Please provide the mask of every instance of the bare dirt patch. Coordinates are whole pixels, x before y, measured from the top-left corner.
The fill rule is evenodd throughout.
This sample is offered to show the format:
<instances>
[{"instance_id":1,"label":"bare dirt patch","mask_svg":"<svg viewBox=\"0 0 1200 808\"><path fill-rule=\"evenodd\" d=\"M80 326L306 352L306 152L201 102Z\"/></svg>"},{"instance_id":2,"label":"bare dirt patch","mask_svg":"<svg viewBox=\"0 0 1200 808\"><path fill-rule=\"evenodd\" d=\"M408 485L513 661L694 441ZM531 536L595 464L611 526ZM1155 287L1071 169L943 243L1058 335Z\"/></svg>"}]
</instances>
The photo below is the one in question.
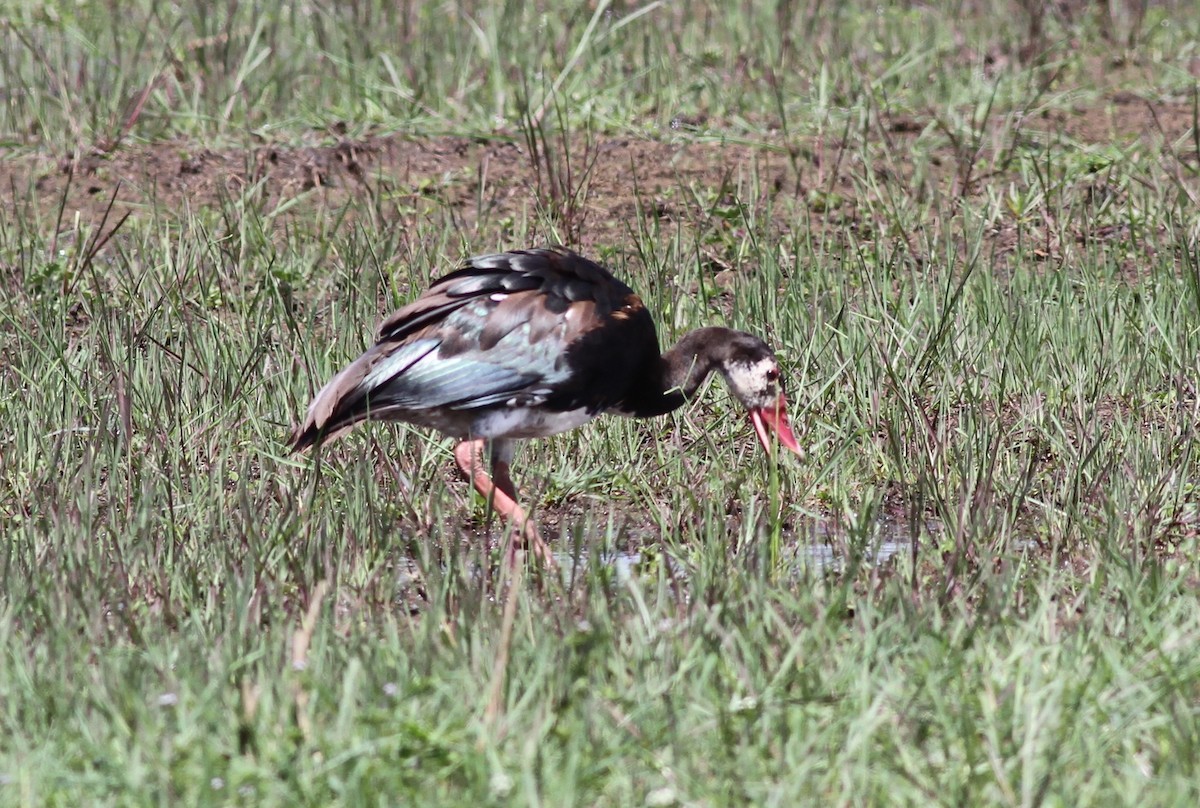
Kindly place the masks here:
<instances>
[{"instance_id":1,"label":"bare dirt patch","mask_svg":"<svg viewBox=\"0 0 1200 808\"><path fill-rule=\"evenodd\" d=\"M0 186L13 195L12 206L35 206L51 222L61 205L67 222L77 214L85 221L98 221L115 196L114 213L147 216L163 211L200 210L254 192L264 210L295 200L292 216L312 215L312 203L328 209L366 200L401 214L443 206L467 229L500 228L505 218L556 208L544 168L538 170L523 140L511 138L372 136L352 139L339 132L321 132L306 146L257 145L220 149L183 141L138 144L73 156L28 155L0 161ZM739 144L713 139L659 142L604 136L572 143L571 189L579 190L571 241L580 248L627 243L638 216L685 221L691 226L730 226L711 216L727 196L752 204L748 192L771 198L781 226L792 226L799 210L811 226L841 231L860 224L863 163L845 158L855 148L867 159L873 146L811 142L783 143ZM1022 124L1030 134L1088 145L1142 146L1155 154L1166 177L1196 195L1197 154L1192 104L1155 102L1118 92L1104 103L1091 108L1056 110ZM991 153L1003 139L981 138L978 153L965 154L961 143L928 141L940 125L934 116L881 121L880 161L870 167L882 181L912 194L916 170L908 148L921 136L933 151L921 181L952 197L976 198L987 186L1005 188L1015 178L1004 173L1008 162ZM965 159L979 162L980 171L965 171ZM1104 234L1079 233L1077 239L1104 238ZM997 232L997 239L1011 240L1011 233ZM566 163L557 155L560 176Z\"/></svg>"},{"instance_id":2,"label":"bare dirt patch","mask_svg":"<svg viewBox=\"0 0 1200 808\"><path fill-rule=\"evenodd\" d=\"M5 164L0 179L5 188L28 189L45 214L64 204L68 217L77 212L87 220L99 219L116 193L115 211L146 215L154 208L173 210L214 206L254 189L264 210L304 195L326 207L336 207L360 200L381 200L404 209L422 201L449 208L464 225L471 226L482 218L496 219L536 209L539 203L550 204L545 192L539 194L539 176L524 145L511 140L444 137L417 139L400 136L375 136L357 140L339 139L309 147L262 146L218 151L182 141L129 146L112 153L56 158L26 158ZM677 212L676 191L682 188L718 188L752 164L781 189L786 181L787 159L774 148L700 143L678 144L607 137L579 147L589 168L575 167L587 189L580 197L582 215L593 233L581 242L602 241L634 216L642 203L650 215L667 218Z\"/></svg>"}]
</instances>

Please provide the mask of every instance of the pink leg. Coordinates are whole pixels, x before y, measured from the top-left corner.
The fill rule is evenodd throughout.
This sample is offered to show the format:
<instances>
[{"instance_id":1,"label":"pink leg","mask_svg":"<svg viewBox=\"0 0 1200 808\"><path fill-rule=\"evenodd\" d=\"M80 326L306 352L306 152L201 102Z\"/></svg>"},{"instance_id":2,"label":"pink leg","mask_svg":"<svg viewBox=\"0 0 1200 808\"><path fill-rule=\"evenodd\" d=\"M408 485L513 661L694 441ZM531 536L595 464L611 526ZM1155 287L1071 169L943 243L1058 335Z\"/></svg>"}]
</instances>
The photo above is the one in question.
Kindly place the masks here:
<instances>
[{"instance_id":1,"label":"pink leg","mask_svg":"<svg viewBox=\"0 0 1200 808\"><path fill-rule=\"evenodd\" d=\"M557 566L549 548L542 539L533 520L527 516L516 500L516 491L510 476L508 464L502 461L494 461L491 475L484 469L483 460L487 447L484 438L461 442L454 450L454 456L459 467L493 509L508 520L514 531L514 536L521 545L530 549L550 568Z\"/></svg>"}]
</instances>

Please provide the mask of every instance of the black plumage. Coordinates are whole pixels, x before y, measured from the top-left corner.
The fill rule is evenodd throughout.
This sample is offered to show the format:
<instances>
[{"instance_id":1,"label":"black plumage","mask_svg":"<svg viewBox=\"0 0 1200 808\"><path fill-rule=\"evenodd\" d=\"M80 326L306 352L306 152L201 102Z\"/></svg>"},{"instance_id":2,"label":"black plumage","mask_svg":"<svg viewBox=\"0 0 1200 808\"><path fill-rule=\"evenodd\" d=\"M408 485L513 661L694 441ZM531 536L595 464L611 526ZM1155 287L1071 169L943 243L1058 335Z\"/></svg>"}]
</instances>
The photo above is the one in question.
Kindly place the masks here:
<instances>
[{"instance_id":1,"label":"black plumage","mask_svg":"<svg viewBox=\"0 0 1200 808\"><path fill-rule=\"evenodd\" d=\"M320 389L290 441L295 451L334 437L364 419L399 420L434 428L462 441L455 453L460 466L498 510L522 524L521 533L544 556L548 551L518 505L508 470L512 440L546 436L575 427L606 411L640 418L663 414L683 404L712 370L720 371L749 412L760 441L769 449L768 429L790 450L800 451L786 419L785 401L773 352L757 336L722 328L704 328L687 334L673 350L661 354L653 321L637 294L602 266L559 247L477 256L433 283L425 293L384 320L375 344ZM490 441L491 475L483 471L483 452Z\"/></svg>"}]
</instances>

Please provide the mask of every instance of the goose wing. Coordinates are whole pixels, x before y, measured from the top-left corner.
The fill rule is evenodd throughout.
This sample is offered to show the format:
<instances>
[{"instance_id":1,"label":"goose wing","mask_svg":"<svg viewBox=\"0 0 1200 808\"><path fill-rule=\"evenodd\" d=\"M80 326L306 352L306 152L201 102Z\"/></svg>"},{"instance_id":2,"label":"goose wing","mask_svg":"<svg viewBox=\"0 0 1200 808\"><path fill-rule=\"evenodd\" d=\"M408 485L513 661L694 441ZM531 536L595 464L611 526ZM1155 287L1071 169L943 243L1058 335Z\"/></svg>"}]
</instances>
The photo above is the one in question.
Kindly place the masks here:
<instances>
[{"instance_id":1,"label":"goose wing","mask_svg":"<svg viewBox=\"0 0 1200 808\"><path fill-rule=\"evenodd\" d=\"M435 281L423 295L390 315L382 324L375 344L330 380L313 399L305 419L292 436L293 451L334 436L366 418L387 418L442 425L469 420L453 414L493 407L541 407L555 412L585 407L594 414L621 399L620 369L642 362L648 346L658 352L653 325L639 298L604 267L563 248L507 252L470 258L460 268ZM625 350L628 345L641 345L641 350Z\"/></svg>"}]
</instances>

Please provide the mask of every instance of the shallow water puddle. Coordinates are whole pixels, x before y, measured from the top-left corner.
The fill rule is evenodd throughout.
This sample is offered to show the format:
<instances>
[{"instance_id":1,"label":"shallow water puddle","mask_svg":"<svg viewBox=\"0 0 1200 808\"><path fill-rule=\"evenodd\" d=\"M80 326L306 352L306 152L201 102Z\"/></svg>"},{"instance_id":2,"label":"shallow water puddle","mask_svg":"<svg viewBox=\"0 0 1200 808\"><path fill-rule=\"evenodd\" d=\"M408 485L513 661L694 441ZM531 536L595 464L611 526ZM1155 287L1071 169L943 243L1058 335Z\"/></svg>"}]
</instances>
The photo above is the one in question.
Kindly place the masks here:
<instances>
[{"instance_id":1,"label":"shallow water puddle","mask_svg":"<svg viewBox=\"0 0 1200 808\"><path fill-rule=\"evenodd\" d=\"M858 541L849 530L831 522L815 521L802 530L784 532L782 539L782 562L793 574L816 570L840 570L850 558L860 553L861 564L882 565L900 554L913 552L914 544L910 522L886 516L876 520L866 547L854 547ZM592 556L558 552L554 556L566 581L585 571L591 562L598 560L600 564L613 570L618 581L625 582L635 575L644 558L640 551L615 551ZM930 535L940 532L942 526L935 520L927 519L918 527L917 548L920 549L920 534Z\"/></svg>"}]
</instances>

